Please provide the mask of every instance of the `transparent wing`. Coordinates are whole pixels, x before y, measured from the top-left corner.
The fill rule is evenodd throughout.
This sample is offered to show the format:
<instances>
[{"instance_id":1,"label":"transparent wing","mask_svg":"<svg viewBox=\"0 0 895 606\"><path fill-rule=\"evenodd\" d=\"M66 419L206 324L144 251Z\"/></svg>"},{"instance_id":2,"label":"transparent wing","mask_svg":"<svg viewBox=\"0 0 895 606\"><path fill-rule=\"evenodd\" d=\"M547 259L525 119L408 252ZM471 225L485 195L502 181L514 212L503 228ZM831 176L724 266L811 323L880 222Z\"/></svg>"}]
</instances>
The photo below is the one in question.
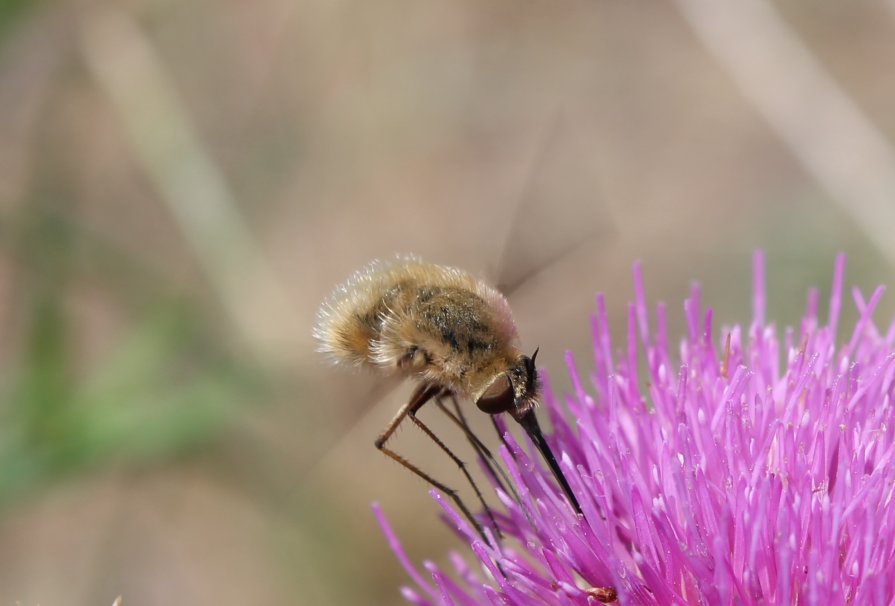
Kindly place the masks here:
<instances>
[{"instance_id":1,"label":"transparent wing","mask_svg":"<svg viewBox=\"0 0 895 606\"><path fill-rule=\"evenodd\" d=\"M508 226L502 253L494 273L501 291L509 295L534 275L547 270L576 250L588 246L597 246L614 238L617 230L611 209L601 188L600 163L594 152L599 146L592 141L586 131L580 128L559 110L546 123L534 145L527 174L521 186L516 207L507 211Z\"/></svg>"}]
</instances>

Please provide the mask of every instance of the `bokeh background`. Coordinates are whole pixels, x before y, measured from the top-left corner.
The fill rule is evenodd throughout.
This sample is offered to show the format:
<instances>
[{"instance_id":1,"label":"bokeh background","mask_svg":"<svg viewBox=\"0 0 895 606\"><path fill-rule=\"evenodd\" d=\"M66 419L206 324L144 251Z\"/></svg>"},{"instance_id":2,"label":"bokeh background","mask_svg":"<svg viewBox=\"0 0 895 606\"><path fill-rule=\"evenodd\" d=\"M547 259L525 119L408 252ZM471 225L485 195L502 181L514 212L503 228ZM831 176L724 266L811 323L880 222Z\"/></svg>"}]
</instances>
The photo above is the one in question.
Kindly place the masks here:
<instances>
[{"instance_id":1,"label":"bokeh background","mask_svg":"<svg viewBox=\"0 0 895 606\"><path fill-rule=\"evenodd\" d=\"M335 284L372 258L407 252L469 269L507 286L526 348L538 346L555 390L565 390L563 353L575 351L580 369L588 366L589 317L597 290L606 292L616 333L623 334L632 262L642 260L649 299L668 301L675 331L681 328L681 302L695 278L720 323L749 322L752 250L766 250L770 315L781 325L797 322L809 285L828 295L834 255L848 253L847 283L864 289L890 282L895 261L895 3L886 1L750 2L716 8L711 0L664 2L546 1L136 0L2 0L0 15L0 604L106 605L122 593L125 605L397 604L404 576L375 525L369 503L379 500L414 560L441 559L460 544L440 521L424 484L374 451L372 440L408 394L409 386L330 368L315 354L310 332L317 305ZM396 448L460 487L456 473L415 430L399 433ZM446 440L462 448L463 440L429 413ZM894 309L889 295L876 316L885 327Z\"/></svg>"}]
</instances>

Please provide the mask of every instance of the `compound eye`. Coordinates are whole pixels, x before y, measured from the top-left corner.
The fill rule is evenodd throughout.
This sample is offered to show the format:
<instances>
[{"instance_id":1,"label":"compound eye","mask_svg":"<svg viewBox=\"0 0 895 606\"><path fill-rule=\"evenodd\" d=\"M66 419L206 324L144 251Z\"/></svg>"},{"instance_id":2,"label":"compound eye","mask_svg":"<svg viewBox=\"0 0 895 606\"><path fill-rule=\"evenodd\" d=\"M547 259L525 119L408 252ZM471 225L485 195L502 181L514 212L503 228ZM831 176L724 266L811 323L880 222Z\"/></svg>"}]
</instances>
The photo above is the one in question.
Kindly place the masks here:
<instances>
[{"instance_id":1,"label":"compound eye","mask_svg":"<svg viewBox=\"0 0 895 606\"><path fill-rule=\"evenodd\" d=\"M514 407L515 401L513 388L508 376L505 373L495 378L491 384L481 396L476 403L477 407L482 411L492 415L508 411Z\"/></svg>"}]
</instances>

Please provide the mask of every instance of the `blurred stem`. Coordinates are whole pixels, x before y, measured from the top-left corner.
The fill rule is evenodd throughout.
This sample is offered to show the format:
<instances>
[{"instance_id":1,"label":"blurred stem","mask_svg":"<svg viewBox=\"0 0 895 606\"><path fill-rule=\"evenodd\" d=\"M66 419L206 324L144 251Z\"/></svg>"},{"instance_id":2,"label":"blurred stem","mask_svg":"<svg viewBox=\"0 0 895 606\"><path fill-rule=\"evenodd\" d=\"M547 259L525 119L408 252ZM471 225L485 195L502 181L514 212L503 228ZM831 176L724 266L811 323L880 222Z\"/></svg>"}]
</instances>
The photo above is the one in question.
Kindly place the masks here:
<instances>
[{"instance_id":1,"label":"blurred stem","mask_svg":"<svg viewBox=\"0 0 895 606\"><path fill-rule=\"evenodd\" d=\"M28 447L40 449L60 438L58 422L70 402L74 386L68 328L62 304L63 294L68 285L72 262L73 236L71 229L57 207L59 194L55 191L58 181L52 173L56 162L51 158L49 170L39 172L37 183L38 192L33 203L25 207L26 215L20 244L21 256L20 261L27 327L25 338L22 374L12 404L11 414L20 415L23 420L24 439Z\"/></svg>"},{"instance_id":2,"label":"blurred stem","mask_svg":"<svg viewBox=\"0 0 895 606\"><path fill-rule=\"evenodd\" d=\"M34 311L29 328L31 333L27 338L27 350L24 361L25 372L21 382L19 396L13 400L24 421L26 444L32 448L41 448L56 441L59 437L55 426L66 408L72 386L70 371L68 367L67 338L63 317L57 303L50 298L44 298L33 306Z\"/></svg>"},{"instance_id":3,"label":"blurred stem","mask_svg":"<svg viewBox=\"0 0 895 606\"><path fill-rule=\"evenodd\" d=\"M35 0L2 0L0 3L0 40L2 40L6 33L11 30L14 23L30 8L39 3Z\"/></svg>"},{"instance_id":4,"label":"blurred stem","mask_svg":"<svg viewBox=\"0 0 895 606\"><path fill-rule=\"evenodd\" d=\"M834 202L859 226L888 262L895 265L895 152L885 136L866 116L769 2L761 0L737 3L722 3L711 0L675 0L694 31L804 168L829 194Z\"/></svg>"},{"instance_id":5,"label":"blurred stem","mask_svg":"<svg viewBox=\"0 0 895 606\"><path fill-rule=\"evenodd\" d=\"M154 184L166 206L245 341L263 361L283 362L293 357L295 343L307 340L306 330L293 322L292 306L286 292L252 234L226 181L202 143L169 74L144 34L126 12L109 5L88 15L82 31L82 46L88 67L120 117L135 157Z\"/></svg>"},{"instance_id":6,"label":"blurred stem","mask_svg":"<svg viewBox=\"0 0 895 606\"><path fill-rule=\"evenodd\" d=\"M14 291L21 311L11 314L24 324L22 347L0 423L0 507L24 493L69 473L86 471L106 463L153 464L201 444L228 420L234 403L255 386L251 373L235 364L202 329L203 321L188 305L174 304L159 291L159 285L140 303L141 310L130 333L94 367L82 369L77 364L68 302L70 290L83 275L78 264L81 232L72 218L78 199L68 193L66 163L48 153L37 165L33 198L21 206L22 219L7 225L13 236L11 251L19 277ZM113 276L110 283L121 289Z\"/></svg>"}]
</instances>

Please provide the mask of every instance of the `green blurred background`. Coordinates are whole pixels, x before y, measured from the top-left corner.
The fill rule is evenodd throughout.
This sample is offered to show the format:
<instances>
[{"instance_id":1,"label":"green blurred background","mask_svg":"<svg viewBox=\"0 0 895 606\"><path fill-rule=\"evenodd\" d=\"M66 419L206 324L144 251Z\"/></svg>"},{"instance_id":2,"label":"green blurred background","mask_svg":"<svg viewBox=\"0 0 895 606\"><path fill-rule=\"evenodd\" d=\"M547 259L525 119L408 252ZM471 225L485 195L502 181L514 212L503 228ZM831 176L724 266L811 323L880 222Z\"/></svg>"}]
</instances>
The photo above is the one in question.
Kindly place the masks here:
<instances>
[{"instance_id":1,"label":"green blurred background","mask_svg":"<svg viewBox=\"0 0 895 606\"><path fill-rule=\"evenodd\" d=\"M632 261L643 260L649 298L668 301L673 330L681 329L681 304L692 279L699 279L718 323L749 322L752 250L763 247L768 256L769 315L781 325L796 322L810 284L827 294L835 252L849 253L848 282L867 290L891 277L895 227L895 78L895 2L753 2L751 10L714 8L708 0L675 2L345 1L0 0L0 604L100 605L123 593L125 604L396 604L403 574L377 530L368 505L380 500L414 560L441 559L458 542L441 524L424 485L374 451L372 442L410 388L330 368L314 353L310 333L317 305L334 285L371 258L409 251L513 285L510 296L527 349L536 346L557 390L565 390L563 351L574 350L581 369L588 368L589 316L597 290L606 291L617 336L623 335ZM396 448L460 487L449 464L412 430L398 436ZM885 327L894 308L889 297L877 315ZM454 445L463 439L432 419Z\"/></svg>"}]
</instances>

